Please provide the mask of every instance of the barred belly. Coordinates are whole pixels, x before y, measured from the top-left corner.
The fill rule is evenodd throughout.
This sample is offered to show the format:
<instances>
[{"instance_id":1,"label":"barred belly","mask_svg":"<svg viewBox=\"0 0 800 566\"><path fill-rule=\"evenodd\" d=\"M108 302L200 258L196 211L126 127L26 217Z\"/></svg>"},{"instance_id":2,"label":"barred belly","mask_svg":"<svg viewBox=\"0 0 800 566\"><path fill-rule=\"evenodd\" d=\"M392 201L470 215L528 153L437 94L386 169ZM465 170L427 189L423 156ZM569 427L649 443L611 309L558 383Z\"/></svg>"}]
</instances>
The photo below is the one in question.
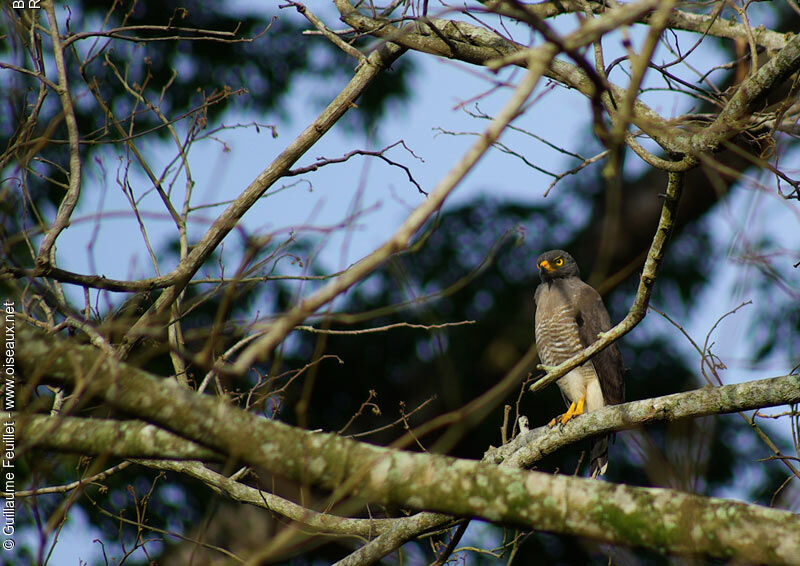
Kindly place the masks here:
<instances>
[{"instance_id":1,"label":"barred belly","mask_svg":"<svg viewBox=\"0 0 800 566\"><path fill-rule=\"evenodd\" d=\"M553 366L562 363L584 348L581 342L579 332L572 309L566 305L559 308L552 309L548 317L540 316L540 309L537 309L535 332L539 356L544 365ZM576 402L582 397L586 397L586 410L594 410L605 405L597 376L593 365L590 360L582 365L575 368L556 382L565 398L572 402Z\"/></svg>"}]
</instances>

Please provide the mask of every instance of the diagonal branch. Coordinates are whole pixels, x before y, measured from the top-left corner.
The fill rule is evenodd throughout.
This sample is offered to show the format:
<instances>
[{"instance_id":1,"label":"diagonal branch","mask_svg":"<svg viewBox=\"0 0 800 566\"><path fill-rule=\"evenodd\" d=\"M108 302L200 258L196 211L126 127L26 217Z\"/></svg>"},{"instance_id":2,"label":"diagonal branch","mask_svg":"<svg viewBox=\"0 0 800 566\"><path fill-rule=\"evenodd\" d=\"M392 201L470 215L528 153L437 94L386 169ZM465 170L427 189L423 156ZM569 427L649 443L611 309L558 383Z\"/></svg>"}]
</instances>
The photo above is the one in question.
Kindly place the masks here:
<instances>
[{"instance_id":1,"label":"diagonal branch","mask_svg":"<svg viewBox=\"0 0 800 566\"><path fill-rule=\"evenodd\" d=\"M388 531L397 520L393 519L355 519L314 511L283 498L237 481L205 466L200 462L166 460L135 460L136 463L155 469L175 471L201 481L215 490L238 502L245 503L269 510L314 530L329 534L369 537Z\"/></svg>"},{"instance_id":2,"label":"diagonal branch","mask_svg":"<svg viewBox=\"0 0 800 566\"><path fill-rule=\"evenodd\" d=\"M361 63L365 62L366 57L357 49L340 38L334 33L312 12L303 4L299 2L291 0L287 0L287 4L278 6L281 9L292 6L302 15L308 19L311 24L318 29L320 33L343 51L356 59Z\"/></svg>"},{"instance_id":3,"label":"diagonal branch","mask_svg":"<svg viewBox=\"0 0 800 566\"><path fill-rule=\"evenodd\" d=\"M140 334L151 325L160 314L168 311L193 276L242 217L277 180L345 114L371 82L385 69L389 67L405 50L396 46L388 45L373 52L359 68L349 83L310 125L282 151L269 166L257 176L235 201L228 206L199 241L193 247L189 254L174 271L175 283L163 291L150 310L135 323L125 336L126 344L122 352L127 352Z\"/></svg>"},{"instance_id":4,"label":"diagonal branch","mask_svg":"<svg viewBox=\"0 0 800 566\"><path fill-rule=\"evenodd\" d=\"M550 45L545 45L531 53L528 71L505 106L487 128L484 133L436 186L427 199L412 212L393 235L386 242L342 274L305 299L272 324L268 332L244 350L233 366L233 372L240 375L246 372L259 360L264 360L292 329L321 307L366 277L397 252L406 249L414 235L432 215L438 211L448 196L499 137L506 127L518 114L556 53L556 49Z\"/></svg>"}]
</instances>

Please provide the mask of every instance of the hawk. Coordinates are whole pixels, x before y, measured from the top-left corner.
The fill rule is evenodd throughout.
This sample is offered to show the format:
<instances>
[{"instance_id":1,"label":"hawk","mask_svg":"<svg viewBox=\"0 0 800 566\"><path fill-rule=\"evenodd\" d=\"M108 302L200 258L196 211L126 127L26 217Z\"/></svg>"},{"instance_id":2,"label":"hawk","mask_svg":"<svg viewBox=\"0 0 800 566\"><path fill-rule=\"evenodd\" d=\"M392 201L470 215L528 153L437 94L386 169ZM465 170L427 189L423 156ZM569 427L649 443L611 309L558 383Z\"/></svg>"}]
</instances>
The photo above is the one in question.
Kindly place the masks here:
<instances>
[{"instance_id":1,"label":"hawk","mask_svg":"<svg viewBox=\"0 0 800 566\"><path fill-rule=\"evenodd\" d=\"M557 366L599 339L597 335L610 329L610 317L597 291L580 279L579 269L574 259L564 250L550 250L536 258L541 281L535 292L535 336L539 356L544 366ZM551 427L559 420L563 425L573 417L604 406L624 402L623 360L617 345L613 343L580 366L576 367L557 381L563 397L569 407L566 413L550 422ZM593 478L606 473L608 462L608 436L593 441L590 453L590 474Z\"/></svg>"}]
</instances>

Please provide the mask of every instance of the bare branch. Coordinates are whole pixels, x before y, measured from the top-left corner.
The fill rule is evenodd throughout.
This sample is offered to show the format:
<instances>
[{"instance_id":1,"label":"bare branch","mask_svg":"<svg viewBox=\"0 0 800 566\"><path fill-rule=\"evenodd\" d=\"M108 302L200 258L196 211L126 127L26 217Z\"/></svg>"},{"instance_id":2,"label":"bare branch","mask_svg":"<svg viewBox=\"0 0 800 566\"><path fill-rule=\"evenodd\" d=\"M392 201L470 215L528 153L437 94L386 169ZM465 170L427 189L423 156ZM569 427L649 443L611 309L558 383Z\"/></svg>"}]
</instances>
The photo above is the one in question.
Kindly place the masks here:
<instances>
[{"instance_id":1,"label":"bare branch","mask_svg":"<svg viewBox=\"0 0 800 566\"><path fill-rule=\"evenodd\" d=\"M344 273L301 302L273 324L267 334L244 350L233 366L232 371L240 375L249 370L256 361L265 359L292 329L323 305L329 302L368 275L395 253L406 248L414 235L422 226L442 205L446 198L498 138L507 125L516 117L519 110L528 98L548 65L556 53L551 45L546 44L532 53L527 73L506 105L488 127L483 136L477 140L445 177L439 182L426 201L419 205L407 218L391 238ZM337 0L337 5L350 5L342 0Z\"/></svg>"},{"instance_id":2,"label":"bare branch","mask_svg":"<svg viewBox=\"0 0 800 566\"><path fill-rule=\"evenodd\" d=\"M58 486L51 486L14 492L10 492L0 491L0 496L7 499L15 497L17 498L36 497L47 494L58 493L64 493L85 487L90 484L102 481L112 475L130 466L131 462L123 462L106 470L67 484ZM17 414L11 413L8 417L15 419L19 418ZM45 417L35 417L44 421L54 419ZM47 423L42 426L48 427L53 423Z\"/></svg>"},{"instance_id":3,"label":"bare branch","mask_svg":"<svg viewBox=\"0 0 800 566\"><path fill-rule=\"evenodd\" d=\"M356 59L362 64L366 61L366 57L360 51L341 39L333 32L315 15L302 3L290 0L284 5L279 5L280 9L292 6L301 14L329 40L343 51Z\"/></svg>"},{"instance_id":4,"label":"bare branch","mask_svg":"<svg viewBox=\"0 0 800 566\"><path fill-rule=\"evenodd\" d=\"M745 25L731 21L719 19L716 15L700 14L673 8L666 26L671 28L695 32L715 37L734 39L746 36ZM566 13L575 12L580 14L584 9L582 0L560 0L556 2L547 1L524 5L512 0L486 1L487 8L497 13L521 20L528 13L541 18L547 18ZM757 44L770 49L782 49L792 34L778 32L761 28L752 30ZM602 13L608 10L608 3L593 0L587 2L595 13ZM651 14L644 14L636 21L646 24L650 24Z\"/></svg>"},{"instance_id":5,"label":"bare branch","mask_svg":"<svg viewBox=\"0 0 800 566\"><path fill-rule=\"evenodd\" d=\"M299 326L295 329L302 330L314 333L337 335L356 335L370 333L381 332L396 328L407 328L428 330L432 330L455 326L460 326L470 324L476 324L474 320L456 322L426 325L403 322L386 325L379 327L350 330L326 329L322 329L309 326Z\"/></svg>"},{"instance_id":6,"label":"bare branch","mask_svg":"<svg viewBox=\"0 0 800 566\"><path fill-rule=\"evenodd\" d=\"M171 274L175 279L175 283L161 294L149 312L139 319L126 335L128 345L124 350L129 350L135 340L157 315L167 311L197 271L239 220L275 181L283 176L292 164L304 154L349 108L376 76L402 54L402 48L388 46L372 53L367 60L367 64L361 65L351 81L316 119L267 167L219 217L186 257Z\"/></svg>"},{"instance_id":7,"label":"bare branch","mask_svg":"<svg viewBox=\"0 0 800 566\"><path fill-rule=\"evenodd\" d=\"M352 519L315 511L301 506L283 498L236 481L205 466L201 462L189 461L160 460L134 460L139 464L155 469L170 470L197 479L233 500L269 510L309 528L325 533L361 537L371 537L387 531L397 521L393 519Z\"/></svg>"},{"instance_id":8,"label":"bare branch","mask_svg":"<svg viewBox=\"0 0 800 566\"><path fill-rule=\"evenodd\" d=\"M317 158L317 162L311 165L295 169L289 170L284 176L294 176L318 170L319 168L329 164L345 162L355 155L373 156L378 157L390 165L400 168L404 170L410 182L415 185L421 194L428 196L428 193L422 189L411 173L410 169L406 166L391 160L384 155L388 150L398 145L402 145L411 155L419 159L412 150L408 148L402 139L377 151L361 150L354 150L347 153L339 158Z\"/></svg>"},{"instance_id":9,"label":"bare branch","mask_svg":"<svg viewBox=\"0 0 800 566\"><path fill-rule=\"evenodd\" d=\"M44 5L47 14L51 41L53 48L53 54L58 76L58 86L57 90L61 103L69 138L69 156L70 168L67 193L62 200L55 219L42 240L36 260L37 265L55 265L53 249L56 240L62 231L68 226L70 218L78 202L81 188L81 159L79 147L79 141L80 137L69 87L67 70L64 58L64 49L60 37L55 12L54 2L50 0L45 0Z\"/></svg>"}]
</instances>

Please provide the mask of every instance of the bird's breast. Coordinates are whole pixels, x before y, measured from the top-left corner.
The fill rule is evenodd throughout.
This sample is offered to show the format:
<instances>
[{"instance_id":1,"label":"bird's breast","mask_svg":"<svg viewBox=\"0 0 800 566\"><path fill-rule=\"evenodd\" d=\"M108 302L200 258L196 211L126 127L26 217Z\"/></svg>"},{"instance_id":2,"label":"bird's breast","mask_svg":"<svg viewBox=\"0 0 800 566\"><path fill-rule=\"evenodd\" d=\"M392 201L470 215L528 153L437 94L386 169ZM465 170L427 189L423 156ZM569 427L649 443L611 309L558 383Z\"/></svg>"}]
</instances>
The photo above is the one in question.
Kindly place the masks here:
<instances>
[{"instance_id":1,"label":"bird's breast","mask_svg":"<svg viewBox=\"0 0 800 566\"><path fill-rule=\"evenodd\" d=\"M535 334L539 357L545 365L558 365L579 351L583 349L574 310L571 306L563 302L551 300L550 293L542 293L536 309Z\"/></svg>"}]
</instances>

